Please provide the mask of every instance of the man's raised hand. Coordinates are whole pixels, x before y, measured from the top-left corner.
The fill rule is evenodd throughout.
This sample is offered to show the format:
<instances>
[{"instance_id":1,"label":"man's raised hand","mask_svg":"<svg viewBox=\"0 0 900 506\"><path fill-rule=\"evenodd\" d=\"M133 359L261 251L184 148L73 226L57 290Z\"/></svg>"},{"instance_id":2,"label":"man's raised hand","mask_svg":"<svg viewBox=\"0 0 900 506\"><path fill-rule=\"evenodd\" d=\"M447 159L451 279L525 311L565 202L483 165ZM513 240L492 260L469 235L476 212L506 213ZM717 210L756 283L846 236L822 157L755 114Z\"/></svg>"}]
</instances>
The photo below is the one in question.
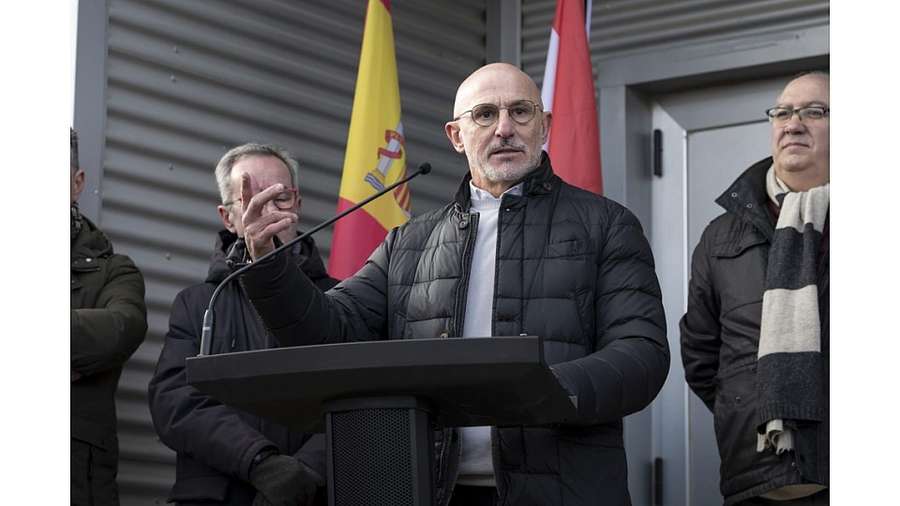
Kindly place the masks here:
<instances>
[{"instance_id":1,"label":"man's raised hand","mask_svg":"<svg viewBox=\"0 0 900 506\"><path fill-rule=\"evenodd\" d=\"M285 189L283 184L279 183L260 190L247 172L241 175L241 199L243 203L242 221L244 229L244 238L250 255L253 261L275 249L273 237L291 227L299 220L297 214L292 211L284 211L277 209L272 201Z\"/></svg>"}]
</instances>

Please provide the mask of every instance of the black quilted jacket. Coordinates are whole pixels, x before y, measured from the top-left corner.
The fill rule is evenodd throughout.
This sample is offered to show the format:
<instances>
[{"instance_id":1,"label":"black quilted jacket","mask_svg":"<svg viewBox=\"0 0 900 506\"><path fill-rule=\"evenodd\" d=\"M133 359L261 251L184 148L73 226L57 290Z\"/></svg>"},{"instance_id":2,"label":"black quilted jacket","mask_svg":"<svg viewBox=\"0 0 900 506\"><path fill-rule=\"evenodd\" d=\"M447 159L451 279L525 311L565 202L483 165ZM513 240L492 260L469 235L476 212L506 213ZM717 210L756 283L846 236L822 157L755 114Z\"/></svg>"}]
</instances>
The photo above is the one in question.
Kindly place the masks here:
<instances>
[{"instance_id":1,"label":"black quilted jacket","mask_svg":"<svg viewBox=\"0 0 900 506\"><path fill-rule=\"evenodd\" d=\"M766 208L768 199L765 188L765 175L772 162L771 156L751 166L715 201L727 211L707 226L693 255L687 312L681 320L681 350L687 383L714 414L715 429L721 461L720 487L726 506L754 497L781 486L803 483L829 484L829 423L805 423L796 428L794 453L756 452L757 399L756 370L762 303L769 249L775 222ZM827 233L818 267L819 310L824 370L826 404L828 397L830 318L829 293L829 259Z\"/></svg>"},{"instance_id":2,"label":"black quilted jacket","mask_svg":"<svg viewBox=\"0 0 900 506\"><path fill-rule=\"evenodd\" d=\"M545 356L563 383L578 399L578 420L575 424L538 427L501 427L493 430L495 476L502 504L529 505L629 505L621 417L647 407L665 382L669 364L665 318L651 251L637 219L622 205L566 184L554 174L546 154L540 167L526 177L522 196L504 195L500 210L493 312L493 335L539 335L545 337ZM453 204L415 218L391 232L358 273L323 295L299 272L277 258L243 277L248 294L267 326L283 345L315 344L359 340L455 337L462 334L466 295L478 215L469 211L469 175L465 176ZM456 477L459 452L456 438L446 437L437 454L437 504L447 504Z\"/></svg>"}]
</instances>

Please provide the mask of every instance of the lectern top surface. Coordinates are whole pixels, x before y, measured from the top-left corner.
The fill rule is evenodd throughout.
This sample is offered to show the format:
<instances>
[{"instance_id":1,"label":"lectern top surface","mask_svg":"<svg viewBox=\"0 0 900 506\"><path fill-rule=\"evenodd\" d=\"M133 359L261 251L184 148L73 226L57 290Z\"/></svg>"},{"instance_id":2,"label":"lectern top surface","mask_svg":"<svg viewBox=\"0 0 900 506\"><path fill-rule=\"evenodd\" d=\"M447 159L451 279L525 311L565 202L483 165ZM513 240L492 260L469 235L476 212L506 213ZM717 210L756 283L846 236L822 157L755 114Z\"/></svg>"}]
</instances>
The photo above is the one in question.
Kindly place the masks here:
<instances>
[{"instance_id":1,"label":"lectern top surface","mask_svg":"<svg viewBox=\"0 0 900 506\"><path fill-rule=\"evenodd\" d=\"M447 426L485 425L534 425L564 421L574 417L575 405L544 362L541 339L533 336L375 341L283 348L194 357L187 360L188 382L224 403L280 422L299 430L322 430L322 404L336 399L406 395L417 397L430 406L438 423Z\"/></svg>"}]
</instances>

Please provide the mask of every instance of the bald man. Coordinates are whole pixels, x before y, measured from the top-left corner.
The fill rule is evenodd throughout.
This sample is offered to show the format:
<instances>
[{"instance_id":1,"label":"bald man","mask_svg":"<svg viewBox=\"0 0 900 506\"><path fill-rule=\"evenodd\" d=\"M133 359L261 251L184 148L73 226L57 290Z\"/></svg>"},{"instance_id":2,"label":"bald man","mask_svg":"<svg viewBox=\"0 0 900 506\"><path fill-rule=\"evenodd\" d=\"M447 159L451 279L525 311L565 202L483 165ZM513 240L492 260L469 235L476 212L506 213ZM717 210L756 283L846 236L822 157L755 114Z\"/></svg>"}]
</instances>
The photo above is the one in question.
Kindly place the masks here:
<instances>
[{"instance_id":1,"label":"bald man","mask_svg":"<svg viewBox=\"0 0 900 506\"><path fill-rule=\"evenodd\" d=\"M661 387L669 369L665 319L651 252L638 220L620 204L564 183L555 173L543 149L552 116L543 110L538 89L527 75L509 64L491 64L476 71L460 85L446 133L454 149L467 157L468 169L452 202L392 230L358 273L324 295L280 256L263 262L243 278L248 296L282 345L310 345L354 339L390 339L543 335L545 359L566 389L578 399L578 419L554 426L446 428L437 442L435 505L630 505L621 418L648 406ZM281 190L275 185L253 195L247 183L244 198L248 248L255 259L274 248L273 239L282 225L276 215L262 220L258 211Z\"/></svg>"},{"instance_id":2,"label":"bald man","mask_svg":"<svg viewBox=\"0 0 900 506\"><path fill-rule=\"evenodd\" d=\"M772 155L752 165L715 201L726 211L708 225L694 251L687 312L681 320L681 350L687 383L714 413L716 434L722 459L720 487L726 505L813 505L828 504L829 462L829 278L828 227L830 166L829 161L829 76L823 72L809 72L791 80L766 114L770 118Z\"/></svg>"}]
</instances>

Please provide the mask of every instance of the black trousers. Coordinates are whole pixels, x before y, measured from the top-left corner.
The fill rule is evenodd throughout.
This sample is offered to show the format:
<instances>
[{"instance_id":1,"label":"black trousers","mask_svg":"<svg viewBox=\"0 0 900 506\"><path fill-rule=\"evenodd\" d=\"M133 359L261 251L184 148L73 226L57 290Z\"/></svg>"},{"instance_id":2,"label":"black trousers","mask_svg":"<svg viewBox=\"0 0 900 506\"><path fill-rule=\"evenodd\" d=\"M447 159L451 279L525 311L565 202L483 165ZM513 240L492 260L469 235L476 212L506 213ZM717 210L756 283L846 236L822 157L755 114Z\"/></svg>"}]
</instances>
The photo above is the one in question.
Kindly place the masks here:
<instances>
[{"instance_id":1,"label":"black trousers","mask_svg":"<svg viewBox=\"0 0 900 506\"><path fill-rule=\"evenodd\" d=\"M70 443L71 454L70 467L70 503L74 506L119 506L119 500L116 480L118 460L118 453L114 450L106 450L72 437Z\"/></svg>"},{"instance_id":2,"label":"black trousers","mask_svg":"<svg viewBox=\"0 0 900 506\"><path fill-rule=\"evenodd\" d=\"M778 501L766 499L759 497L753 498L740 502L737 506L829 506L829 490L826 489L813 495L793 500L785 501Z\"/></svg>"},{"instance_id":3,"label":"black trousers","mask_svg":"<svg viewBox=\"0 0 900 506\"><path fill-rule=\"evenodd\" d=\"M449 506L496 506L498 497L496 487L471 486L463 485L456 485L453 490Z\"/></svg>"}]
</instances>

